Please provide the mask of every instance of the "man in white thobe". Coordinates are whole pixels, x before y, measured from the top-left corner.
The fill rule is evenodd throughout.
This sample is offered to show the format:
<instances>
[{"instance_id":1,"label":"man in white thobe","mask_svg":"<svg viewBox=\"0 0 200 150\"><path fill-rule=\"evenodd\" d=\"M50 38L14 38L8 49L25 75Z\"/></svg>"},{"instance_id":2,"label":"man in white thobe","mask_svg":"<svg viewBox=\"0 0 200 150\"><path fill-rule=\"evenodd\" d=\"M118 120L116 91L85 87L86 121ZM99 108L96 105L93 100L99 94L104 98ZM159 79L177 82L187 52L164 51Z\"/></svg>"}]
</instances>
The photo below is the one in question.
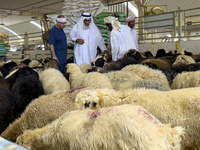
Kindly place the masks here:
<instances>
[{"instance_id":1,"label":"man in white thobe","mask_svg":"<svg viewBox=\"0 0 200 150\"><path fill-rule=\"evenodd\" d=\"M103 53L107 52L107 48L106 48L104 40L99 30L96 26L93 21L93 19L89 13L83 13L80 20L79 21L73 28L70 33L70 38L74 43L75 44L74 49L74 63L75 63L79 66L85 63L91 65L91 63L95 58L97 54L97 48L98 46Z\"/></svg>"},{"instance_id":2,"label":"man in white thobe","mask_svg":"<svg viewBox=\"0 0 200 150\"><path fill-rule=\"evenodd\" d=\"M138 43L137 32L135 28L135 17L133 16L129 16L126 20L126 25L121 25L121 31L124 39L124 43L123 44L122 49L126 49L127 52L130 49L134 49L138 51L139 51L138 47Z\"/></svg>"},{"instance_id":3,"label":"man in white thobe","mask_svg":"<svg viewBox=\"0 0 200 150\"><path fill-rule=\"evenodd\" d=\"M121 33L121 24L117 19L117 18L110 16L105 18L104 17L104 21L107 26L109 31L110 31L109 34L109 46L107 46L111 48L112 60L115 61L116 61L121 58L124 57L125 51L124 53L124 49L122 49L123 39L123 37Z\"/></svg>"}]
</instances>

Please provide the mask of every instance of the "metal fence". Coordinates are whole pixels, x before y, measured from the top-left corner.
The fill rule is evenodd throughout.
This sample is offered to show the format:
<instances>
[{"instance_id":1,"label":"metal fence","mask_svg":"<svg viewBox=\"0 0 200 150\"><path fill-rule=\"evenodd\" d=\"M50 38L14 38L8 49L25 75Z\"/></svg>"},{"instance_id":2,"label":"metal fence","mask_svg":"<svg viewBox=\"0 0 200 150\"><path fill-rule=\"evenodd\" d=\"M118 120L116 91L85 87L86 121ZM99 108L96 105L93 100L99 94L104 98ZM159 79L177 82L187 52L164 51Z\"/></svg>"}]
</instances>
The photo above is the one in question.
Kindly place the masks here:
<instances>
[{"instance_id":1,"label":"metal fence","mask_svg":"<svg viewBox=\"0 0 200 150\"><path fill-rule=\"evenodd\" d=\"M165 13L156 15L147 15L139 17L135 17L136 19L136 27L138 34L138 41L148 43L165 42L193 40L200 40L200 7L196 8L183 10L181 10L180 6L176 11L170 12L166 12L167 10L167 5ZM126 5L125 7L124 3L108 6L108 10L112 12L122 12L128 15L129 15L128 4L129 3L125 1Z\"/></svg>"},{"instance_id":2,"label":"metal fence","mask_svg":"<svg viewBox=\"0 0 200 150\"><path fill-rule=\"evenodd\" d=\"M178 8L178 10L173 12L168 12L163 14L148 16L137 17L136 22L136 28L138 32L139 41L142 41L146 43L166 42L177 41L200 40L200 9L199 7L197 8L189 9L185 10L181 10L181 8ZM141 19L138 18L143 18L143 21L137 21Z\"/></svg>"}]
</instances>

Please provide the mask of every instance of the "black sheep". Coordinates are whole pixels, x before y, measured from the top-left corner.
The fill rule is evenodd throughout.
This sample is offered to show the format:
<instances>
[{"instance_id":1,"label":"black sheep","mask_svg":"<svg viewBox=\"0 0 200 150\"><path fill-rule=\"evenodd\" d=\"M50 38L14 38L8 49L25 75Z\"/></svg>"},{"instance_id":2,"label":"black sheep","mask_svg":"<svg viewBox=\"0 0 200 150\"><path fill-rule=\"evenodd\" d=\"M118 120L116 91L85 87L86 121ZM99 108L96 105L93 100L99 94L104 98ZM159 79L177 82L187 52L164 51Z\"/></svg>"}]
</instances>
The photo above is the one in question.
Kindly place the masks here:
<instances>
[{"instance_id":1,"label":"black sheep","mask_svg":"<svg viewBox=\"0 0 200 150\"><path fill-rule=\"evenodd\" d=\"M14 99L12 93L8 90L4 88L0 87L0 134L6 129L11 122L13 122L15 118L14 117L14 113L13 115L14 109Z\"/></svg>"},{"instance_id":2,"label":"black sheep","mask_svg":"<svg viewBox=\"0 0 200 150\"><path fill-rule=\"evenodd\" d=\"M145 53L144 51L144 56L148 58L151 57L153 57L153 55L150 51L146 51Z\"/></svg>"},{"instance_id":3,"label":"black sheep","mask_svg":"<svg viewBox=\"0 0 200 150\"><path fill-rule=\"evenodd\" d=\"M99 71L97 72L106 73L110 71L120 70L126 66L133 64L138 64L138 60L137 62L133 57L124 57L120 59L119 60L110 62L103 66L105 67L97 69Z\"/></svg>"},{"instance_id":4,"label":"black sheep","mask_svg":"<svg viewBox=\"0 0 200 150\"><path fill-rule=\"evenodd\" d=\"M14 68L14 67L18 65L14 62L12 61L10 62L9 62L0 67L0 72L2 73L3 77L5 77L9 74L10 70Z\"/></svg>"},{"instance_id":5,"label":"black sheep","mask_svg":"<svg viewBox=\"0 0 200 150\"><path fill-rule=\"evenodd\" d=\"M18 77L12 88L12 92L15 99L15 114L14 114L16 118L20 117L20 115L25 109L28 104L34 99L44 94L44 92L42 84L39 80L39 76L37 72L35 72L32 68L28 67L24 67L22 68L21 68L16 72L18 76Z\"/></svg>"},{"instance_id":6,"label":"black sheep","mask_svg":"<svg viewBox=\"0 0 200 150\"><path fill-rule=\"evenodd\" d=\"M97 56L93 62L92 61L91 66L96 67L101 67L102 68L107 61L106 60L104 57L99 55L100 56Z\"/></svg>"},{"instance_id":7,"label":"black sheep","mask_svg":"<svg viewBox=\"0 0 200 150\"><path fill-rule=\"evenodd\" d=\"M132 57L137 61L141 61L145 59L145 58L142 57L142 56L138 51L134 49L130 49L129 51L125 53L124 57Z\"/></svg>"},{"instance_id":8,"label":"black sheep","mask_svg":"<svg viewBox=\"0 0 200 150\"><path fill-rule=\"evenodd\" d=\"M153 65L152 69L157 69L162 71L166 76L168 80L170 85L172 85L174 79L177 75L178 74L184 72L191 72L200 70L200 63L195 63L197 64L184 64L172 66L170 69L164 69L154 66ZM152 67L150 66L149 66L150 68Z\"/></svg>"}]
</instances>

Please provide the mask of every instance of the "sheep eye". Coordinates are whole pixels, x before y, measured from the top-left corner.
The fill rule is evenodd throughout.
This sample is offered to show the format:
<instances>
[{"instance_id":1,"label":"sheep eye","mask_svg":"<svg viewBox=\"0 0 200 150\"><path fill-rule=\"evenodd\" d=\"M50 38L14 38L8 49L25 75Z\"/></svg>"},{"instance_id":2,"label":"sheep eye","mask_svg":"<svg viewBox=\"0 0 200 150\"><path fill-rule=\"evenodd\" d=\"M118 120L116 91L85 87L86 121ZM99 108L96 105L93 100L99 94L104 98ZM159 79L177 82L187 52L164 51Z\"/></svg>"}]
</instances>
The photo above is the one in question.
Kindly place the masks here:
<instances>
[{"instance_id":1,"label":"sheep eye","mask_svg":"<svg viewBox=\"0 0 200 150\"><path fill-rule=\"evenodd\" d=\"M88 102L84 104L85 108L89 107L90 103L91 102Z\"/></svg>"},{"instance_id":2,"label":"sheep eye","mask_svg":"<svg viewBox=\"0 0 200 150\"><path fill-rule=\"evenodd\" d=\"M97 103L95 102L94 101L93 106L96 107Z\"/></svg>"}]
</instances>

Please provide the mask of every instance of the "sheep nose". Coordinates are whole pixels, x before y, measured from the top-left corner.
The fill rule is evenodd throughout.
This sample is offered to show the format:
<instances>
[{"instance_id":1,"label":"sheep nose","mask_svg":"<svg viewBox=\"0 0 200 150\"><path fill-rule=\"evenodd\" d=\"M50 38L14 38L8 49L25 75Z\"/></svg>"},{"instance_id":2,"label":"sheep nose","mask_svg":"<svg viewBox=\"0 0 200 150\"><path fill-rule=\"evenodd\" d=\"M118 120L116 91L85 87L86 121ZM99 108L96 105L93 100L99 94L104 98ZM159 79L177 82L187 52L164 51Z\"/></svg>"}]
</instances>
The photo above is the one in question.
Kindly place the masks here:
<instances>
[{"instance_id":1,"label":"sheep nose","mask_svg":"<svg viewBox=\"0 0 200 150\"><path fill-rule=\"evenodd\" d=\"M85 108L89 107L90 103L91 102L88 102L84 104Z\"/></svg>"}]
</instances>

